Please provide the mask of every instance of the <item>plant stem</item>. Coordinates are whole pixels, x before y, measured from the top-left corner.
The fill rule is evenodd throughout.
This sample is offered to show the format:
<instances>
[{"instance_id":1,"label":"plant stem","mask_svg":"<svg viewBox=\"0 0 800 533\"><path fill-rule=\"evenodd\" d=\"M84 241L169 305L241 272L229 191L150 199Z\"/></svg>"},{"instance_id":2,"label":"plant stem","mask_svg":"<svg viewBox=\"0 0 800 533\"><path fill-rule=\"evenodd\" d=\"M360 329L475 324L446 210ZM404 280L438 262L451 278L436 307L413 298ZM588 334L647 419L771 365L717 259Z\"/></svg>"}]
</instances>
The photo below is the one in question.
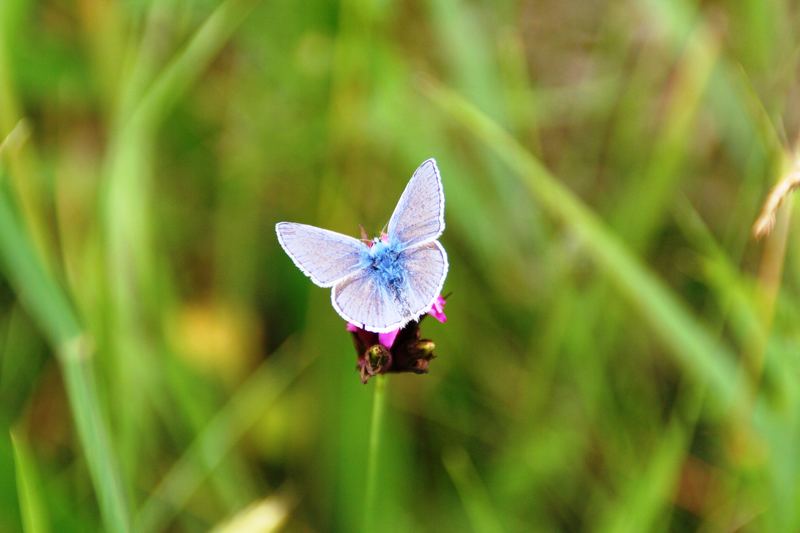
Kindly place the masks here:
<instances>
[{"instance_id":1,"label":"plant stem","mask_svg":"<svg viewBox=\"0 0 800 533\"><path fill-rule=\"evenodd\" d=\"M381 443L381 437L386 401L386 376L378 375L375 379L370 432L368 447L368 456L365 501L365 508L364 531L373 531L375 523L376 505L379 452Z\"/></svg>"}]
</instances>

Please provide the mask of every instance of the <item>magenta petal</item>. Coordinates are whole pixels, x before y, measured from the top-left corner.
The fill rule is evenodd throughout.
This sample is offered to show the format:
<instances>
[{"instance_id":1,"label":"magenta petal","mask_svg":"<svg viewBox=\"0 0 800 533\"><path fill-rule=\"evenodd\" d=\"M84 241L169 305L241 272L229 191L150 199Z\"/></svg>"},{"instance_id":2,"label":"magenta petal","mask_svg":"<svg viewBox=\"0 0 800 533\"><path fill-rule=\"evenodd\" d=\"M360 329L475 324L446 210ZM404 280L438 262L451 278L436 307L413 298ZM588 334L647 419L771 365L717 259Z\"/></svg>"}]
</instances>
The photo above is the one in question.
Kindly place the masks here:
<instances>
[{"instance_id":1,"label":"magenta petal","mask_svg":"<svg viewBox=\"0 0 800 533\"><path fill-rule=\"evenodd\" d=\"M428 314L433 317L441 323L445 323L447 320L446 314L444 312L444 308L446 301L440 294L434 302Z\"/></svg>"},{"instance_id":2,"label":"magenta petal","mask_svg":"<svg viewBox=\"0 0 800 533\"><path fill-rule=\"evenodd\" d=\"M349 332L355 332L359 331L360 328L353 324L348 322L346 326L346 330Z\"/></svg>"},{"instance_id":3,"label":"magenta petal","mask_svg":"<svg viewBox=\"0 0 800 533\"><path fill-rule=\"evenodd\" d=\"M379 333L379 343L387 348L391 348L394 342L400 331L400 329L396 329L385 333Z\"/></svg>"},{"instance_id":4,"label":"magenta petal","mask_svg":"<svg viewBox=\"0 0 800 533\"><path fill-rule=\"evenodd\" d=\"M447 321L447 317L445 313L444 312L440 312L434 309L432 309L429 313L432 317L441 323L445 323Z\"/></svg>"}]
</instances>

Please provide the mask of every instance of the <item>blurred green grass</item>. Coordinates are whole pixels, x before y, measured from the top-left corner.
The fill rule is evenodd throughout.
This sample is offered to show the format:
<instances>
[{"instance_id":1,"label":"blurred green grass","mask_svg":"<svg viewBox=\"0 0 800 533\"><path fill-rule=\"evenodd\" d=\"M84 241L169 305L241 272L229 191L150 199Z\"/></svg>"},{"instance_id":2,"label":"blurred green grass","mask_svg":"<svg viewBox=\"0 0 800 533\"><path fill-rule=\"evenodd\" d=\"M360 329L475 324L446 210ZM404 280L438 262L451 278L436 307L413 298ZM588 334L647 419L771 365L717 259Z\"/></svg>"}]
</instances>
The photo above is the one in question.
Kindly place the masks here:
<instances>
[{"instance_id":1,"label":"blurred green grass","mask_svg":"<svg viewBox=\"0 0 800 533\"><path fill-rule=\"evenodd\" d=\"M274 222L291 219L357 235L358 224L379 232L415 165L434 155L441 169L447 198L448 324L425 322L422 332L438 345L429 376L392 375L377 479L380 530L794 531L800 529L800 358L800 232L787 204L770 239L756 243L749 232L767 190L791 165L800 116L797 104L798 6L788 2L536 1L327 2L43 0L4 0L0 5L0 139L0 186L0 430L0 531L168 531L241 530L267 512L270 524L292 531L353 531L363 526L372 384L360 386L349 339L325 292L312 286L286 258L274 239Z\"/></svg>"}]
</instances>

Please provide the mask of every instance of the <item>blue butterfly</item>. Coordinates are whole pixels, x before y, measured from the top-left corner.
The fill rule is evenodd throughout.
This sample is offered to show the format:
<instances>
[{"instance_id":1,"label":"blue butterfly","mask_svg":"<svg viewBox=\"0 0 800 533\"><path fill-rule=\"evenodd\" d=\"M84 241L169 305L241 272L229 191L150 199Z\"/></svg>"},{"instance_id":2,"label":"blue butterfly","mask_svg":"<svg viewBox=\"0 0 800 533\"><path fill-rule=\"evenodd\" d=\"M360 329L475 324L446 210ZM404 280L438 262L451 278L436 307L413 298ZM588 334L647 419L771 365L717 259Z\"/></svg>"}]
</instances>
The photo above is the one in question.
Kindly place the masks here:
<instances>
[{"instance_id":1,"label":"blue butterfly","mask_svg":"<svg viewBox=\"0 0 800 533\"><path fill-rule=\"evenodd\" d=\"M382 333L400 328L428 311L441 291L448 271L448 262L445 250L437 240L444 230L444 197L442 183L435 160L429 158L418 167L405 189L389 221L386 239L375 238L370 246L357 239L313 226L282 221L275 226L280 244L298 268L319 287L333 287L331 297L334 309L347 321L369 331Z\"/></svg>"}]
</instances>

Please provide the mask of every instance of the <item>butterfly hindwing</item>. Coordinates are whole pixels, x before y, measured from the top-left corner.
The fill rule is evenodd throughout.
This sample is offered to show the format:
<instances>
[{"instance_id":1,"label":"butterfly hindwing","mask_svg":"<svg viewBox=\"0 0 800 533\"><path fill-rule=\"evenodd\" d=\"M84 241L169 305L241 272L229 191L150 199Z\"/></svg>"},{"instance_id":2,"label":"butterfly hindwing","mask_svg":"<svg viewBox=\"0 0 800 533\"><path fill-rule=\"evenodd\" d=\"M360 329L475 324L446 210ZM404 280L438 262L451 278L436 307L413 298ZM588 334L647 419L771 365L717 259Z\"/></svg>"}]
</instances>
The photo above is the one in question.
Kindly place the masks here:
<instances>
[{"instance_id":1,"label":"butterfly hindwing","mask_svg":"<svg viewBox=\"0 0 800 533\"><path fill-rule=\"evenodd\" d=\"M399 328L404 323L404 319L391 293L381 285L380 278L369 269L365 269L335 285L332 291L332 304L336 311L347 321L369 331L383 333Z\"/></svg>"},{"instance_id":2,"label":"butterfly hindwing","mask_svg":"<svg viewBox=\"0 0 800 533\"><path fill-rule=\"evenodd\" d=\"M304 224L281 222L276 227L279 243L297 266L317 285L323 287L330 287L362 268L368 249L362 242L354 238L331 231Z\"/></svg>"},{"instance_id":3,"label":"butterfly hindwing","mask_svg":"<svg viewBox=\"0 0 800 533\"><path fill-rule=\"evenodd\" d=\"M385 332L401 327L425 313L430 309L436 297L440 294L448 269L447 255L438 240L400 251L397 258L397 269L401 274L399 283L388 283L386 277L369 267L347 278L334 286L332 293L332 303L337 312L346 320L370 331Z\"/></svg>"},{"instance_id":4,"label":"butterfly hindwing","mask_svg":"<svg viewBox=\"0 0 800 533\"><path fill-rule=\"evenodd\" d=\"M437 240L402 251L399 258L404 269L406 281L403 291L403 300L410 311L410 320L414 320L429 310L441 292L448 270L448 261L446 253L442 245Z\"/></svg>"}]
</instances>

